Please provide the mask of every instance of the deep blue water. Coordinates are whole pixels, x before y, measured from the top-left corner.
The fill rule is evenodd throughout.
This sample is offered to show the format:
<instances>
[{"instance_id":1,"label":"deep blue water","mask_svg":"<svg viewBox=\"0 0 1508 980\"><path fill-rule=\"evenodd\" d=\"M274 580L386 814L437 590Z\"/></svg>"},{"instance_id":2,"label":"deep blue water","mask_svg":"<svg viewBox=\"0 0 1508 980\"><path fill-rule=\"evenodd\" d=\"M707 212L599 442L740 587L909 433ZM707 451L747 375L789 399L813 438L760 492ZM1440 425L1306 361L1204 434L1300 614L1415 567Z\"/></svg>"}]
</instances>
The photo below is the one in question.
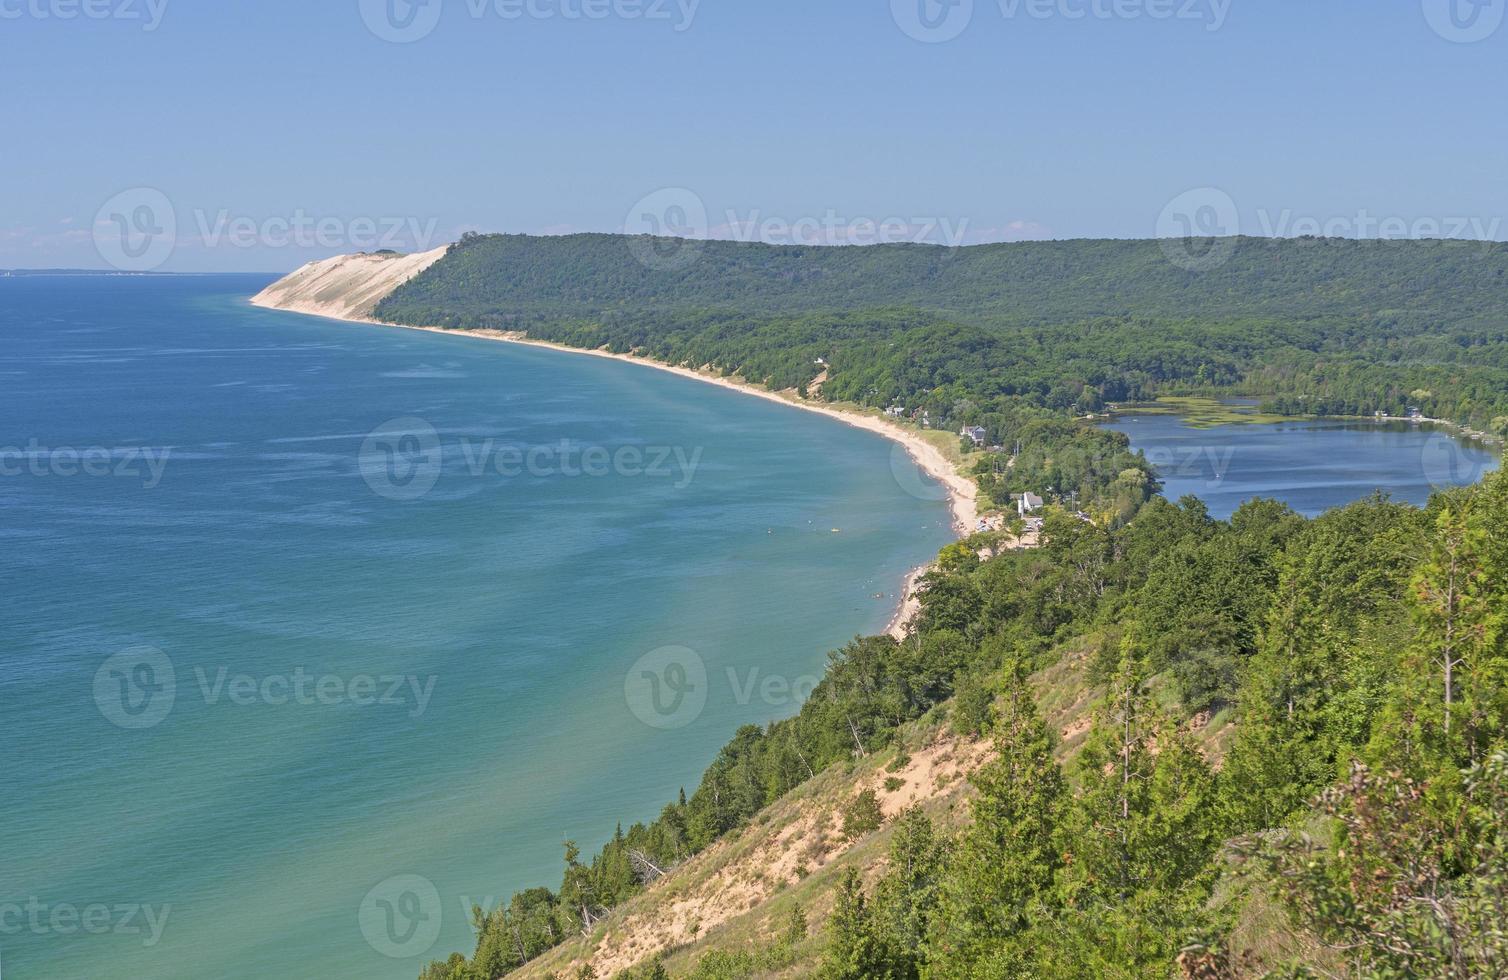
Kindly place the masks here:
<instances>
[{"instance_id":1,"label":"deep blue water","mask_svg":"<svg viewBox=\"0 0 1508 980\"><path fill-rule=\"evenodd\" d=\"M1375 423L1316 420L1298 420L1276 424L1230 424L1206 428L1193 428L1174 415L1127 416L1107 427L1127 434L1154 465L1170 500L1193 494L1206 502L1213 516L1225 520L1245 501L1259 497L1279 499L1308 517L1381 491L1398 500L1423 505L1435 489L1473 483L1499 466L1499 455L1484 447L1459 440L1447 432L1403 422Z\"/></svg>"},{"instance_id":2,"label":"deep blue water","mask_svg":"<svg viewBox=\"0 0 1508 980\"><path fill-rule=\"evenodd\" d=\"M244 302L268 277L0 279L0 593L5 599L0 705L7 742L1 774L0 957L8 977L413 978L426 961L473 945L464 910L534 884L558 885L563 839L594 849L618 823L651 818L683 786L691 787L736 726L791 715L835 646L885 626L902 576L950 540L942 495L898 462L888 441L833 421L639 366L453 336L361 326L253 309Z\"/></svg>"}]
</instances>

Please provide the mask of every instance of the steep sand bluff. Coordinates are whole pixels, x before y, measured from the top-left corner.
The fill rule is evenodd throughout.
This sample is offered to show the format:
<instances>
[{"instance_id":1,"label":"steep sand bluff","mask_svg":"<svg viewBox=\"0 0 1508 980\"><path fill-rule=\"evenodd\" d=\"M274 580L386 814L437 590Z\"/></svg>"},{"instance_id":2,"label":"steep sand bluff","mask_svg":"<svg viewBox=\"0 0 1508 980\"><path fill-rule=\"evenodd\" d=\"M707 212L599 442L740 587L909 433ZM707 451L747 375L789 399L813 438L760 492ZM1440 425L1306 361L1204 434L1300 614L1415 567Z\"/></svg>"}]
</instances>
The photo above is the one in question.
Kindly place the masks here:
<instances>
[{"instance_id":1,"label":"steep sand bluff","mask_svg":"<svg viewBox=\"0 0 1508 980\"><path fill-rule=\"evenodd\" d=\"M363 253L339 256L309 263L258 293L251 301L254 305L342 319L368 319L383 298L442 258L448 249L448 245L427 252L404 255L395 253Z\"/></svg>"}]
</instances>

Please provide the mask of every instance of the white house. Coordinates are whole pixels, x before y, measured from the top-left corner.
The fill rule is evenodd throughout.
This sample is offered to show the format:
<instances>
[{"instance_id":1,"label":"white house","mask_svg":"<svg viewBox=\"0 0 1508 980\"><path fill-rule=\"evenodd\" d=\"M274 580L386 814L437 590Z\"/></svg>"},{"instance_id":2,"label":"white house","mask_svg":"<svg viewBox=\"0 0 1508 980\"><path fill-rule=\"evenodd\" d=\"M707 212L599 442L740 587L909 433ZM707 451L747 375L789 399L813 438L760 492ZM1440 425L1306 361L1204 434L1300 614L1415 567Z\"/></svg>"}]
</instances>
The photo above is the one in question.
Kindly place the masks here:
<instances>
[{"instance_id":1,"label":"white house","mask_svg":"<svg viewBox=\"0 0 1508 980\"><path fill-rule=\"evenodd\" d=\"M987 437L987 429L977 426L966 426L961 429L960 434L961 437L970 439L976 447L984 445Z\"/></svg>"},{"instance_id":2,"label":"white house","mask_svg":"<svg viewBox=\"0 0 1508 980\"><path fill-rule=\"evenodd\" d=\"M1044 505L1043 499L1039 496L1030 492L1023 493L1018 501L1018 509L1021 516L1024 517L1041 509Z\"/></svg>"}]
</instances>

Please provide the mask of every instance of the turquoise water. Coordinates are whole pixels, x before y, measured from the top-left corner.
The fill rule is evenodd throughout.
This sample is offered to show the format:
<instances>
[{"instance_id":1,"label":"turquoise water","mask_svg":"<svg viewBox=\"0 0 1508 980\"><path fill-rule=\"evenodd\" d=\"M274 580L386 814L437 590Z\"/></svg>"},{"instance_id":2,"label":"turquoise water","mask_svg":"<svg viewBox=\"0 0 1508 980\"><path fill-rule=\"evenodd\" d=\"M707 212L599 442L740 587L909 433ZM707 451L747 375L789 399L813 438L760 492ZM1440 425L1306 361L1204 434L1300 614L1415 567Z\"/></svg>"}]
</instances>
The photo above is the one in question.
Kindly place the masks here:
<instances>
[{"instance_id":1,"label":"turquoise water","mask_svg":"<svg viewBox=\"0 0 1508 980\"><path fill-rule=\"evenodd\" d=\"M941 494L901 467L887 441L829 420L634 365L450 336L371 328L252 309L244 301L267 277L114 278L0 279L0 591L6 605L0 708L8 740L0 784L6 806L0 868L0 953L7 977L413 978L426 960L472 946L465 908L496 903L517 887L558 884L564 838L595 848L618 823L648 818L700 773L737 726L792 714L832 648L886 624L901 576L950 540Z\"/></svg>"},{"instance_id":2,"label":"turquoise water","mask_svg":"<svg viewBox=\"0 0 1508 980\"><path fill-rule=\"evenodd\" d=\"M1173 501L1190 494L1204 499L1214 517L1226 519L1245 501L1259 496L1281 500L1306 517L1365 497L1381 489L1397 500L1423 505L1436 489L1474 483L1499 466L1498 453L1433 428L1401 422L1373 423L1301 419L1277 424L1231 424L1205 428L1193 428L1174 415L1128 416L1107 427L1128 434L1134 449L1144 452L1164 483L1164 494Z\"/></svg>"}]
</instances>

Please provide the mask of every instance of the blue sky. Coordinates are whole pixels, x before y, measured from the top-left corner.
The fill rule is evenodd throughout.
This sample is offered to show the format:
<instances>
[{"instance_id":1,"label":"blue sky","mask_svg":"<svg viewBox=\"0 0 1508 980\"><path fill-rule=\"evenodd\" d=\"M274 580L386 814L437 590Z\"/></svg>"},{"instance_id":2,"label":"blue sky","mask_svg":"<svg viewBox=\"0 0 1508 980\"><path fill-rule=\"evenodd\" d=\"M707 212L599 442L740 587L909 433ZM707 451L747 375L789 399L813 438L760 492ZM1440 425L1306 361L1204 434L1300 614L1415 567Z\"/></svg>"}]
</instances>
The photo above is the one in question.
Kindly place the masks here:
<instances>
[{"instance_id":1,"label":"blue sky","mask_svg":"<svg viewBox=\"0 0 1508 980\"><path fill-rule=\"evenodd\" d=\"M111 236L154 236L165 245L141 260L170 271L286 271L309 259L365 247L439 245L467 229L538 233L666 227L692 234L830 243L918 239L961 242L1031 238L1149 237L1182 225L1256 234L1440 235L1508 239L1508 139L1501 99L1508 86L1508 0L1008 0L727 0L435 0L412 10L401 0L0 0L0 75L6 138L0 145L0 267L107 267L123 263Z\"/></svg>"}]
</instances>

